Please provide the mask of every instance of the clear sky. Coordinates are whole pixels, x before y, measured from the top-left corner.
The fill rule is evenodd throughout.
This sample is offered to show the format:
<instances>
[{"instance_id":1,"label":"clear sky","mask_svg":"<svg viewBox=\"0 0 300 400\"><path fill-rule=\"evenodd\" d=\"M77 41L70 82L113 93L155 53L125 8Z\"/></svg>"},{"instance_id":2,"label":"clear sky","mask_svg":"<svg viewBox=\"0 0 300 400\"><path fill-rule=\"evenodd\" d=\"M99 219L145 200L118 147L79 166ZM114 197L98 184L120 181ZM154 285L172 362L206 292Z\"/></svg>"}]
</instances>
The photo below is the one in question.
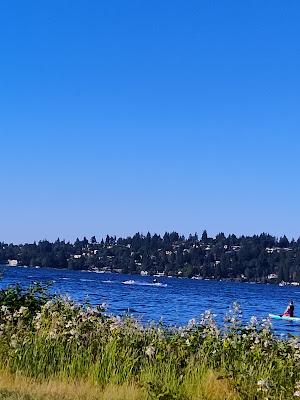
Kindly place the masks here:
<instances>
[{"instance_id":1,"label":"clear sky","mask_svg":"<svg viewBox=\"0 0 300 400\"><path fill-rule=\"evenodd\" d=\"M108 0L68 0L35 1L12 0L0 2L0 117L1 161L0 206L0 241L27 242L44 238L53 240L58 237L73 241L77 236L130 235L137 231L159 233L175 230L183 234L207 230L212 236L221 231L226 233L247 234L266 232L276 235L300 236L300 23L300 0L212 1L190 0Z\"/></svg>"}]
</instances>

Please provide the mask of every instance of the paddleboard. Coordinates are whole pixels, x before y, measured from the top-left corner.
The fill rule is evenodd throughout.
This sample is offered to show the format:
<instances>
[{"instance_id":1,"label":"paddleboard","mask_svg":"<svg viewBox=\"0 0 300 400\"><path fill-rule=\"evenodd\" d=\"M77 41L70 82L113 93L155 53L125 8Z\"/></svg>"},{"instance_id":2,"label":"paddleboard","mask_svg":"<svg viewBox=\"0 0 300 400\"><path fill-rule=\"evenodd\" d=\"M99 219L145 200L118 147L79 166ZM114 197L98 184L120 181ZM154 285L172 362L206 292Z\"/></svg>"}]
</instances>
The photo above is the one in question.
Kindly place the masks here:
<instances>
[{"instance_id":1,"label":"paddleboard","mask_svg":"<svg viewBox=\"0 0 300 400\"><path fill-rule=\"evenodd\" d=\"M295 317L283 316L273 314L269 314L269 318L270 317L273 319L284 320L289 321L300 322L300 318L299 317Z\"/></svg>"}]
</instances>

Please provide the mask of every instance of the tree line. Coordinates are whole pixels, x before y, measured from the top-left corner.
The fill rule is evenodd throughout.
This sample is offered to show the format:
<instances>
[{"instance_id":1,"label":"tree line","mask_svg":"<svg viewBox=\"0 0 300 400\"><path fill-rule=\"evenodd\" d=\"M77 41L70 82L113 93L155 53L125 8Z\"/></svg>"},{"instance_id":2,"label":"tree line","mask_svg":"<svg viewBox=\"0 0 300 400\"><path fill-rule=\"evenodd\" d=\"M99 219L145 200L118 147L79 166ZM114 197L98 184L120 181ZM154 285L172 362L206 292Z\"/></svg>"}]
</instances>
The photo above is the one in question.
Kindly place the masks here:
<instances>
[{"instance_id":1,"label":"tree line","mask_svg":"<svg viewBox=\"0 0 300 400\"><path fill-rule=\"evenodd\" d=\"M147 273L152 275L158 273L175 276L223 279L233 279L264 282L271 281L300 282L300 240L290 240L285 236L278 238L266 233L250 236L237 236L233 234L227 235L220 233L214 237L209 237L205 230L200 237L195 233L186 237L175 232L166 232L163 236L156 234L151 235L149 232L145 235L138 233L130 237L122 238L107 235L105 239L98 242L95 236L91 238L76 239L74 243L58 239L54 242L44 240L32 243L18 244L0 242L0 263L4 264L62 268L119 272L133 274Z\"/></svg>"}]
</instances>

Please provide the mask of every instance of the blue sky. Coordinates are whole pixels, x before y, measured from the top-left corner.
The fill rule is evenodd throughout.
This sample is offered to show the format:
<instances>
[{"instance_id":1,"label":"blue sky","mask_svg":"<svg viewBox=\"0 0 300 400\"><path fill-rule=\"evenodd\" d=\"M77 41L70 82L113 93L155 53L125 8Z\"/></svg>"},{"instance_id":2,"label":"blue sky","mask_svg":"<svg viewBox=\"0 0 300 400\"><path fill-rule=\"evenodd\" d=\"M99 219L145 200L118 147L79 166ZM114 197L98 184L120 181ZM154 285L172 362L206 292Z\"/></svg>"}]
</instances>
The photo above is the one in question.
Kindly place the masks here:
<instances>
[{"instance_id":1,"label":"blue sky","mask_svg":"<svg viewBox=\"0 0 300 400\"><path fill-rule=\"evenodd\" d=\"M299 200L300 142L300 4L298 0L283 2L278 0L254 1L129 1L113 0L105 2L53 0L49 2L14 0L0 3L0 100L1 174L0 241L27 242L44 238L52 240L58 237L73 241L77 236L130 235L137 231L157 233L174 230L186 234L207 229L212 236L219 232L242 234L266 232L276 235L300 236Z\"/></svg>"}]
</instances>

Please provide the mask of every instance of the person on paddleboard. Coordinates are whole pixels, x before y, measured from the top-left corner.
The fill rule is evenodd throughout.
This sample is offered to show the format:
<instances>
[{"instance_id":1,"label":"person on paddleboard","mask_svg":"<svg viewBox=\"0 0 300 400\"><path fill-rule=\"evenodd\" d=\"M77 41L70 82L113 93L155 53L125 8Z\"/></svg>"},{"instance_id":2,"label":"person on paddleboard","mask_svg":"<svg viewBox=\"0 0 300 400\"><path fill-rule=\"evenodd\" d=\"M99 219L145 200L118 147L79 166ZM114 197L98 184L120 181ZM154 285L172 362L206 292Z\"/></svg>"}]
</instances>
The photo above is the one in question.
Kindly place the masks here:
<instances>
[{"instance_id":1,"label":"person on paddleboard","mask_svg":"<svg viewBox=\"0 0 300 400\"><path fill-rule=\"evenodd\" d=\"M290 301L290 302L287 307L284 313L283 312L283 316L295 317L294 316L294 306L293 301Z\"/></svg>"}]
</instances>

